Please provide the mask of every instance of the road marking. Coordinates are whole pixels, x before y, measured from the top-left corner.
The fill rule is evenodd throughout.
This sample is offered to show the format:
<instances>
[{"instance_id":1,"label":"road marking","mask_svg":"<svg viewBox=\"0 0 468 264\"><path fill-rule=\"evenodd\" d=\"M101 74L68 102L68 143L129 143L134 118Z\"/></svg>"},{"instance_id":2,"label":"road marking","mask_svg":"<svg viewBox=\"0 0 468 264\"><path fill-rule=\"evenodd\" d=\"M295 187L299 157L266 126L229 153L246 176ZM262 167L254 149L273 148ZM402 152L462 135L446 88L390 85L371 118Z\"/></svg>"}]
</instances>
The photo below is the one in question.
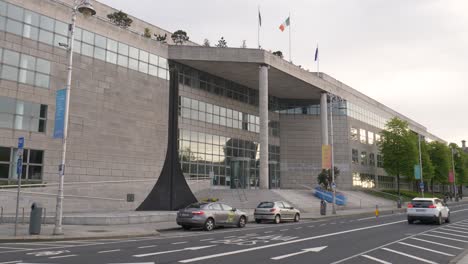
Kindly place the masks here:
<instances>
[{"instance_id":1,"label":"road marking","mask_svg":"<svg viewBox=\"0 0 468 264\"><path fill-rule=\"evenodd\" d=\"M455 256L455 255L439 251L426 248L418 246L403 242L397 242L400 244L416 248L428 251L435 253L441 254L442 255L451 256L451 257Z\"/></svg>"},{"instance_id":2,"label":"road marking","mask_svg":"<svg viewBox=\"0 0 468 264\"><path fill-rule=\"evenodd\" d=\"M230 238L237 237L233 235L234 236L228 236L224 237L225 239Z\"/></svg>"},{"instance_id":3,"label":"road marking","mask_svg":"<svg viewBox=\"0 0 468 264\"><path fill-rule=\"evenodd\" d=\"M457 213L463 211L467 211L468 209L461 209L459 210L453 211L450 213Z\"/></svg>"},{"instance_id":4,"label":"road marking","mask_svg":"<svg viewBox=\"0 0 468 264\"><path fill-rule=\"evenodd\" d=\"M141 248L139 249L149 248L155 247L158 245L151 245L147 246L142 246L137 248Z\"/></svg>"},{"instance_id":5,"label":"road marking","mask_svg":"<svg viewBox=\"0 0 468 264\"><path fill-rule=\"evenodd\" d=\"M451 226L446 226L446 228L449 228L461 230L466 230L464 231L468 230L467 228L463 228L455 226L449 225Z\"/></svg>"},{"instance_id":6,"label":"road marking","mask_svg":"<svg viewBox=\"0 0 468 264\"><path fill-rule=\"evenodd\" d=\"M466 226L459 225L457 224L452 224L454 225L449 225L451 226L459 228L464 230L468 230L468 227Z\"/></svg>"},{"instance_id":7,"label":"road marking","mask_svg":"<svg viewBox=\"0 0 468 264\"><path fill-rule=\"evenodd\" d=\"M337 222L333 222L329 224L335 225L336 223Z\"/></svg>"},{"instance_id":8,"label":"road marking","mask_svg":"<svg viewBox=\"0 0 468 264\"><path fill-rule=\"evenodd\" d=\"M7 264L20 263L23 261L19 260L17 261L13 261L5 262L1 262L0 264Z\"/></svg>"},{"instance_id":9,"label":"road marking","mask_svg":"<svg viewBox=\"0 0 468 264\"><path fill-rule=\"evenodd\" d=\"M251 233L249 234L243 235L243 237L254 236L259 235L255 233Z\"/></svg>"},{"instance_id":10,"label":"road marking","mask_svg":"<svg viewBox=\"0 0 468 264\"><path fill-rule=\"evenodd\" d=\"M468 243L468 241L464 240L458 239L447 237L436 235L427 234L423 234L421 235L435 237L444 239L449 240L455 241Z\"/></svg>"},{"instance_id":11,"label":"road marking","mask_svg":"<svg viewBox=\"0 0 468 264\"><path fill-rule=\"evenodd\" d=\"M318 226L325 226L327 224L321 224Z\"/></svg>"},{"instance_id":12,"label":"road marking","mask_svg":"<svg viewBox=\"0 0 468 264\"><path fill-rule=\"evenodd\" d=\"M133 255L135 257L143 257L157 255L165 254L170 253L178 252L182 251L191 250L193 251L202 249L212 247L217 245L210 245L208 246L192 247L180 249L175 250L165 251L150 253L145 254Z\"/></svg>"},{"instance_id":13,"label":"road marking","mask_svg":"<svg viewBox=\"0 0 468 264\"><path fill-rule=\"evenodd\" d=\"M64 258L78 256L76 255L62 255L64 256L59 256L49 257L49 259Z\"/></svg>"},{"instance_id":14,"label":"road marking","mask_svg":"<svg viewBox=\"0 0 468 264\"><path fill-rule=\"evenodd\" d=\"M0 249L14 249L19 250L26 249L28 248L22 248L8 247L0 247Z\"/></svg>"},{"instance_id":15,"label":"road marking","mask_svg":"<svg viewBox=\"0 0 468 264\"><path fill-rule=\"evenodd\" d=\"M362 256L375 261L383 264L393 264L391 263L377 258L367 255L362 255Z\"/></svg>"},{"instance_id":16,"label":"road marking","mask_svg":"<svg viewBox=\"0 0 468 264\"><path fill-rule=\"evenodd\" d=\"M203 242L204 241L209 241L215 239L213 238L207 238L209 239L205 239L199 240Z\"/></svg>"},{"instance_id":17,"label":"road marking","mask_svg":"<svg viewBox=\"0 0 468 264\"><path fill-rule=\"evenodd\" d=\"M266 231L263 233L272 233L274 231Z\"/></svg>"},{"instance_id":18,"label":"road marking","mask_svg":"<svg viewBox=\"0 0 468 264\"><path fill-rule=\"evenodd\" d=\"M437 233L453 236L465 238L468 238L468 236L464 235L454 234L446 232L434 231L430 231L433 233Z\"/></svg>"},{"instance_id":19,"label":"road marking","mask_svg":"<svg viewBox=\"0 0 468 264\"><path fill-rule=\"evenodd\" d=\"M191 259L187 259L179 261L181 263L187 263L202 260L214 258L242 253L252 251L273 247L279 246L306 241L312 240L320 238L338 235L354 232L370 229L406 222L408 221L406 220L397 221L378 225L369 226L337 232L316 236L310 237L294 240L273 244L250 248L222 253L193 258Z\"/></svg>"},{"instance_id":20,"label":"road marking","mask_svg":"<svg viewBox=\"0 0 468 264\"><path fill-rule=\"evenodd\" d=\"M453 225L459 225L460 226L467 227L468 229L468 223L463 223L465 222L461 223L456 223Z\"/></svg>"},{"instance_id":21,"label":"road marking","mask_svg":"<svg viewBox=\"0 0 468 264\"><path fill-rule=\"evenodd\" d=\"M345 221L341 221L340 224L342 224L347 223Z\"/></svg>"},{"instance_id":22,"label":"road marking","mask_svg":"<svg viewBox=\"0 0 468 264\"><path fill-rule=\"evenodd\" d=\"M302 229L302 227L296 227L298 228L294 228L297 230Z\"/></svg>"},{"instance_id":23,"label":"road marking","mask_svg":"<svg viewBox=\"0 0 468 264\"><path fill-rule=\"evenodd\" d=\"M103 253L116 252L121 250L119 249L114 249L116 250L112 250L100 251L96 253Z\"/></svg>"},{"instance_id":24,"label":"road marking","mask_svg":"<svg viewBox=\"0 0 468 264\"><path fill-rule=\"evenodd\" d=\"M438 264L438 263L425 259L414 256L398 251L387 248L385 248L385 247L381 249L391 252L411 258L418 260L422 262L424 262L432 264Z\"/></svg>"},{"instance_id":25,"label":"road marking","mask_svg":"<svg viewBox=\"0 0 468 264\"><path fill-rule=\"evenodd\" d=\"M410 238L412 239L428 243L435 244L441 246L443 246L456 249L463 250L465 249L463 248L462 248L454 246L449 245L436 242L431 241L418 238L414 237Z\"/></svg>"},{"instance_id":26,"label":"road marking","mask_svg":"<svg viewBox=\"0 0 468 264\"><path fill-rule=\"evenodd\" d=\"M311 228L314 228L316 226L312 225L307 227Z\"/></svg>"},{"instance_id":27,"label":"road marking","mask_svg":"<svg viewBox=\"0 0 468 264\"><path fill-rule=\"evenodd\" d=\"M310 252L319 252L324 249L328 247L327 246L323 246L321 247L317 247L313 248L303 249L301 251L284 255L271 258L273 260L278 260L294 256Z\"/></svg>"},{"instance_id":28,"label":"road marking","mask_svg":"<svg viewBox=\"0 0 468 264\"><path fill-rule=\"evenodd\" d=\"M282 229L278 231L280 231L281 232L290 230L288 229Z\"/></svg>"},{"instance_id":29,"label":"road marking","mask_svg":"<svg viewBox=\"0 0 468 264\"><path fill-rule=\"evenodd\" d=\"M173 245L184 244L189 242L187 241L181 241L183 242L178 242L170 243Z\"/></svg>"},{"instance_id":30,"label":"road marking","mask_svg":"<svg viewBox=\"0 0 468 264\"><path fill-rule=\"evenodd\" d=\"M447 226L446 228L441 228L441 230L451 231L452 232L461 233L468 234L468 232L464 231L457 230L451 229L450 230Z\"/></svg>"}]
</instances>

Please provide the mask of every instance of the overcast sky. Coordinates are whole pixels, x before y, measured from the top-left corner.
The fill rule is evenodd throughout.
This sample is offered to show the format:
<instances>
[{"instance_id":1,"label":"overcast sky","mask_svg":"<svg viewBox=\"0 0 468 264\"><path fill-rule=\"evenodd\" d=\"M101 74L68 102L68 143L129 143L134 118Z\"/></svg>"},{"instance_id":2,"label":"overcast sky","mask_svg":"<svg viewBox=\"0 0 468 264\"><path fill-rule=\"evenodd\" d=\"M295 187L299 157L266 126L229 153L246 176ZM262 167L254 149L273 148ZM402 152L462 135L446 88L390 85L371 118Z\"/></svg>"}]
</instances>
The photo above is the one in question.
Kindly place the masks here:
<instances>
[{"instance_id":1,"label":"overcast sky","mask_svg":"<svg viewBox=\"0 0 468 264\"><path fill-rule=\"evenodd\" d=\"M462 139L468 140L468 0L264 0L189 0L179 1L157 0L98 0L104 3L172 32L179 29L185 30L193 41L200 43L207 37L213 46L222 35L230 47L239 47L245 39L248 47L257 47L257 9L260 5L262 21L260 42L263 48L272 51L281 50L288 59L288 31L282 32L277 28L291 13L292 45L292 59L294 63L315 71L314 52L318 42L320 53L320 70L424 125L431 132L447 141L459 144Z\"/></svg>"}]
</instances>

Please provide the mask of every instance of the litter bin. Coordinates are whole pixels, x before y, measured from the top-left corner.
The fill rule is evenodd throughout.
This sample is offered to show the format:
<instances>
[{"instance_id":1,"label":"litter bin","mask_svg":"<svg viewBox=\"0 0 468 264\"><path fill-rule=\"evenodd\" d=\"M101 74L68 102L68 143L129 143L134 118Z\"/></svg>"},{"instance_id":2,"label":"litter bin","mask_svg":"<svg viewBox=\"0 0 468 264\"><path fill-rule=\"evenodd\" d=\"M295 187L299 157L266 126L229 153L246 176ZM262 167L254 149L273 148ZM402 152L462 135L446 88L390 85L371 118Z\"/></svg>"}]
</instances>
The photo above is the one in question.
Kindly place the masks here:
<instances>
[{"instance_id":1,"label":"litter bin","mask_svg":"<svg viewBox=\"0 0 468 264\"><path fill-rule=\"evenodd\" d=\"M322 199L320 203L320 214L322 215L326 215L326 209L327 205L325 201Z\"/></svg>"},{"instance_id":2,"label":"litter bin","mask_svg":"<svg viewBox=\"0 0 468 264\"><path fill-rule=\"evenodd\" d=\"M41 230L41 228L42 212L43 208L41 204L35 202L35 203L32 204L31 209L29 227L29 234L32 235L39 235Z\"/></svg>"}]
</instances>

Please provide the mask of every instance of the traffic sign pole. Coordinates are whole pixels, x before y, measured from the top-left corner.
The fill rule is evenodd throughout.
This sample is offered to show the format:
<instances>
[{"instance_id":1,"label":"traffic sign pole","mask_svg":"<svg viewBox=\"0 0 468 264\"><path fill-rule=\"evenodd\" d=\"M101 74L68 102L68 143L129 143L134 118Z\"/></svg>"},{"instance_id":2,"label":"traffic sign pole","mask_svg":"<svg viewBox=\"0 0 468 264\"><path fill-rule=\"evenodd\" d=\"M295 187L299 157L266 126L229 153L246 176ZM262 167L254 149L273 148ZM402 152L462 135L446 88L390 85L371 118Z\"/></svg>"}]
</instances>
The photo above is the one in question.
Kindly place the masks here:
<instances>
[{"instance_id":1,"label":"traffic sign pole","mask_svg":"<svg viewBox=\"0 0 468 264\"><path fill-rule=\"evenodd\" d=\"M18 158L17 159L17 197L16 206L15 221L14 232L14 236L17 236L18 217L19 211L19 205L21 188L22 172L23 151L24 147L24 137L19 137L18 140L18 150L17 154Z\"/></svg>"}]
</instances>

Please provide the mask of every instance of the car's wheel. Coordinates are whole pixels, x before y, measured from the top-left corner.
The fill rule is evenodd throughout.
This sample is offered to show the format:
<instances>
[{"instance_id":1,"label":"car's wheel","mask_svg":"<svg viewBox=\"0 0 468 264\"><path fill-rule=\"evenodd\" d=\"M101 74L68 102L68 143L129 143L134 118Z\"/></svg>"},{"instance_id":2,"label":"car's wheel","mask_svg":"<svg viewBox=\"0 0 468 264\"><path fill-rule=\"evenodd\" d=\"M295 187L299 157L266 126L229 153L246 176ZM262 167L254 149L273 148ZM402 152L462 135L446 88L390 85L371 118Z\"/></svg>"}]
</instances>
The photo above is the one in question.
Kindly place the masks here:
<instances>
[{"instance_id":1,"label":"car's wheel","mask_svg":"<svg viewBox=\"0 0 468 264\"><path fill-rule=\"evenodd\" d=\"M259 224L261 223L261 219L255 219L255 221L258 225Z\"/></svg>"},{"instance_id":2,"label":"car's wheel","mask_svg":"<svg viewBox=\"0 0 468 264\"><path fill-rule=\"evenodd\" d=\"M191 228L191 226L184 225L181 227L185 230L190 230Z\"/></svg>"},{"instance_id":3,"label":"car's wheel","mask_svg":"<svg viewBox=\"0 0 468 264\"><path fill-rule=\"evenodd\" d=\"M275 224L279 224L281 221L281 219L280 215L275 215L274 222Z\"/></svg>"},{"instance_id":4,"label":"car's wheel","mask_svg":"<svg viewBox=\"0 0 468 264\"><path fill-rule=\"evenodd\" d=\"M294 218L294 222L299 222L300 219L300 215L297 213Z\"/></svg>"},{"instance_id":5,"label":"car's wheel","mask_svg":"<svg viewBox=\"0 0 468 264\"><path fill-rule=\"evenodd\" d=\"M246 223L246 218L243 216L241 216L238 222L237 227L241 228L245 227Z\"/></svg>"},{"instance_id":6,"label":"car's wheel","mask_svg":"<svg viewBox=\"0 0 468 264\"><path fill-rule=\"evenodd\" d=\"M215 225L214 220L212 218L208 218L205 223L204 226L204 230L207 231L212 231L214 229Z\"/></svg>"},{"instance_id":7,"label":"car's wheel","mask_svg":"<svg viewBox=\"0 0 468 264\"><path fill-rule=\"evenodd\" d=\"M445 220L446 223L450 223L450 213L448 213L448 215L446 219Z\"/></svg>"},{"instance_id":8,"label":"car's wheel","mask_svg":"<svg viewBox=\"0 0 468 264\"><path fill-rule=\"evenodd\" d=\"M409 224L413 224L414 222L414 220L409 218L407 219L408 223Z\"/></svg>"},{"instance_id":9,"label":"car's wheel","mask_svg":"<svg viewBox=\"0 0 468 264\"><path fill-rule=\"evenodd\" d=\"M439 215L436 222L437 225L441 225L443 222L442 216L440 213Z\"/></svg>"}]
</instances>

